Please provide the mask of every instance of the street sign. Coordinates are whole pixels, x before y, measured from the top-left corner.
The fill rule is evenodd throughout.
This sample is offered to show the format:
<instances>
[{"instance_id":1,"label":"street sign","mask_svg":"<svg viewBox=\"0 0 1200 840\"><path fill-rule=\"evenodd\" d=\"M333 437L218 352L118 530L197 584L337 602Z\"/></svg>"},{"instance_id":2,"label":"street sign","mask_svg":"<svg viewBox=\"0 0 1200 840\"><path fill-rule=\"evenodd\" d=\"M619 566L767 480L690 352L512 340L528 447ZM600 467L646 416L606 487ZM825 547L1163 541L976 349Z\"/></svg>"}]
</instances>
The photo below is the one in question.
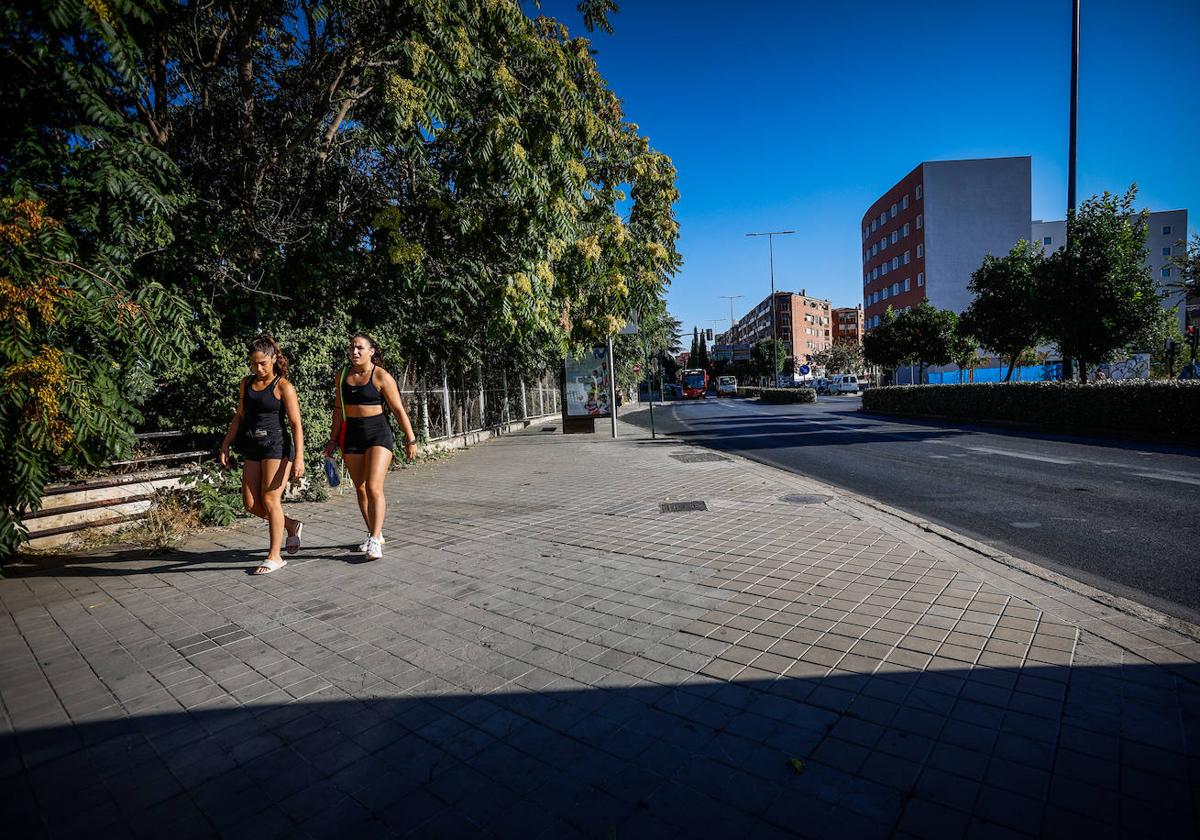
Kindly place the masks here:
<instances>
[{"instance_id":1,"label":"street sign","mask_svg":"<svg viewBox=\"0 0 1200 840\"><path fill-rule=\"evenodd\" d=\"M807 365L802 365L797 368L797 372L801 375L808 375L810 372L810 367Z\"/></svg>"}]
</instances>

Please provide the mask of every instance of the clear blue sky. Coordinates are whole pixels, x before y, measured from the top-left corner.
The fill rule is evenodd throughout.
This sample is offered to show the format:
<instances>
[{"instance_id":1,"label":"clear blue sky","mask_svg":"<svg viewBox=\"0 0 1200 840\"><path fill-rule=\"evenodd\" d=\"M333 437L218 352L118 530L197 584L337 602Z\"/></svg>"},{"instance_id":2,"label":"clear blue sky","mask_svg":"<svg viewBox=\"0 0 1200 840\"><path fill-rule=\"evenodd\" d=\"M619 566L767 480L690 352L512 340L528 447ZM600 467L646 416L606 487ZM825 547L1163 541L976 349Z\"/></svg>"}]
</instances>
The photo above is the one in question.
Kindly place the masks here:
<instances>
[{"instance_id":1,"label":"clear blue sky","mask_svg":"<svg viewBox=\"0 0 1200 840\"><path fill-rule=\"evenodd\" d=\"M745 294L741 308L764 298L769 290L767 240L745 238L747 231L797 229L800 234L775 240L776 287L830 298L835 306L861 303L860 218L872 201L923 160L1032 155L1033 218L1054 219L1065 217L1071 0L914 0L910 2L762 2L742 4L721 0L618 0L622 10L612 18L615 34L593 33L599 68L652 145L672 158L678 170L680 243L685 262L669 293L670 310L690 328L729 315L722 294ZM1200 224L1200 99L1194 85L1200 74L1200 3L1195 0L1082 0L1078 198L1139 185L1139 206L1155 210L1188 208L1191 234ZM544 2L543 11L584 32L574 2Z\"/></svg>"}]
</instances>

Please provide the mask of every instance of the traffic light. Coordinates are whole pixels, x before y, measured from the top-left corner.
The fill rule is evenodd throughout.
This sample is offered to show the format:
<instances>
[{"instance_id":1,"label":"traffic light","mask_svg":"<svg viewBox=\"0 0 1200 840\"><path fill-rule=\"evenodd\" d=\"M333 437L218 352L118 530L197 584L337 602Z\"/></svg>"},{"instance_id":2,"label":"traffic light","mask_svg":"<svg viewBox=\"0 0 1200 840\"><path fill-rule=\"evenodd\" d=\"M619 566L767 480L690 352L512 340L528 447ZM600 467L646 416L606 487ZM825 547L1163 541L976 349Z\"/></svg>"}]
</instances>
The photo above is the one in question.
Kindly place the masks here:
<instances>
[{"instance_id":1,"label":"traffic light","mask_svg":"<svg viewBox=\"0 0 1200 840\"><path fill-rule=\"evenodd\" d=\"M706 331L706 341L712 342L714 339L713 329L709 327Z\"/></svg>"},{"instance_id":2,"label":"traffic light","mask_svg":"<svg viewBox=\"0 0 1200 840\"><path fill-rule=\"evenodd\" d=\"M1200 346L1200 331L1196 324L1189 324L1186 329L1186 341L1190 349L1191 361L1195 363L1197 354L1198 346Z\"/></svg>"}]
</instances>

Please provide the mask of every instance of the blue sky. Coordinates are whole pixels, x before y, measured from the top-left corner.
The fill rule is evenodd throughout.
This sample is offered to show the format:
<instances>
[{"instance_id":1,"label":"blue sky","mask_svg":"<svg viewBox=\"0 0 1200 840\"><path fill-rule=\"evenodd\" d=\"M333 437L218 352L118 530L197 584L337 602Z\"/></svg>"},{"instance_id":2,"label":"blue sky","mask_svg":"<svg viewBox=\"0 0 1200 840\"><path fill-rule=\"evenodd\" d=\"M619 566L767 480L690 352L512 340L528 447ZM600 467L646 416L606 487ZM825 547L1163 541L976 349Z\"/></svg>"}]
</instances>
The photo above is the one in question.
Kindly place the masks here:
<instances>
[{"instance_id":1,"label":"blue sky","mask_svg":"<svg viewBox=\"0 0 1200 840\"><path fill-rule=\"evenodd\" d=\"M670 310L687 326L726 328L708 320L729 316L722 294L745 294L740 308L761 300L769 290L767 240L745 238L748 231L796 229L800 234L775 240L776 287L830 298L836 306L862 302L858 220L874 199L923 160L1032 155L1033 218L1065 217L1071 0L856 2L761 2L742 4L710 0L621 0L612 35L594 33L598 66L654 148L671 156L678 170L680 246L685 262L669 293ZM1188 208L1191 234L1200 223L1200 101L1192 85L1200 75L1200 3L1195 0L1082 0L1078 198L1139 184L1139 206L1155 210ZM543 11L584 32L573 2L546 2Z\"/></svg>"}]
</instances>

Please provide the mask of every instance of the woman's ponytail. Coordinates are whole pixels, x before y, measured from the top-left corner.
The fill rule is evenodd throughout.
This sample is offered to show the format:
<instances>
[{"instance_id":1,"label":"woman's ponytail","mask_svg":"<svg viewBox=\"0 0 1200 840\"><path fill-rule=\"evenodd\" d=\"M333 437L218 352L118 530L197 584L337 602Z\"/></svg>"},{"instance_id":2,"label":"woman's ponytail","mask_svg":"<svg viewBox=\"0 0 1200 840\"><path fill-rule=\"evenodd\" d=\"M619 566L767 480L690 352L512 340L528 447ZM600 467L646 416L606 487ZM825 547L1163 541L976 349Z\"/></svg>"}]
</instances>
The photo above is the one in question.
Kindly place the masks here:
<instances>
[{"instance_id":1,"label":"woman's ponytail","mask_svg":"<svg viewBox=\"0 0 1200 840\"><path fill-rule=\"evenodd\" d=\"M250 342L248 349L248 355L260 351L266 355L274 357L275 370L277 375L284 379L288 379L288 360L275 340L270 334L262 333Z\"/></svg>"}]
</instances>

